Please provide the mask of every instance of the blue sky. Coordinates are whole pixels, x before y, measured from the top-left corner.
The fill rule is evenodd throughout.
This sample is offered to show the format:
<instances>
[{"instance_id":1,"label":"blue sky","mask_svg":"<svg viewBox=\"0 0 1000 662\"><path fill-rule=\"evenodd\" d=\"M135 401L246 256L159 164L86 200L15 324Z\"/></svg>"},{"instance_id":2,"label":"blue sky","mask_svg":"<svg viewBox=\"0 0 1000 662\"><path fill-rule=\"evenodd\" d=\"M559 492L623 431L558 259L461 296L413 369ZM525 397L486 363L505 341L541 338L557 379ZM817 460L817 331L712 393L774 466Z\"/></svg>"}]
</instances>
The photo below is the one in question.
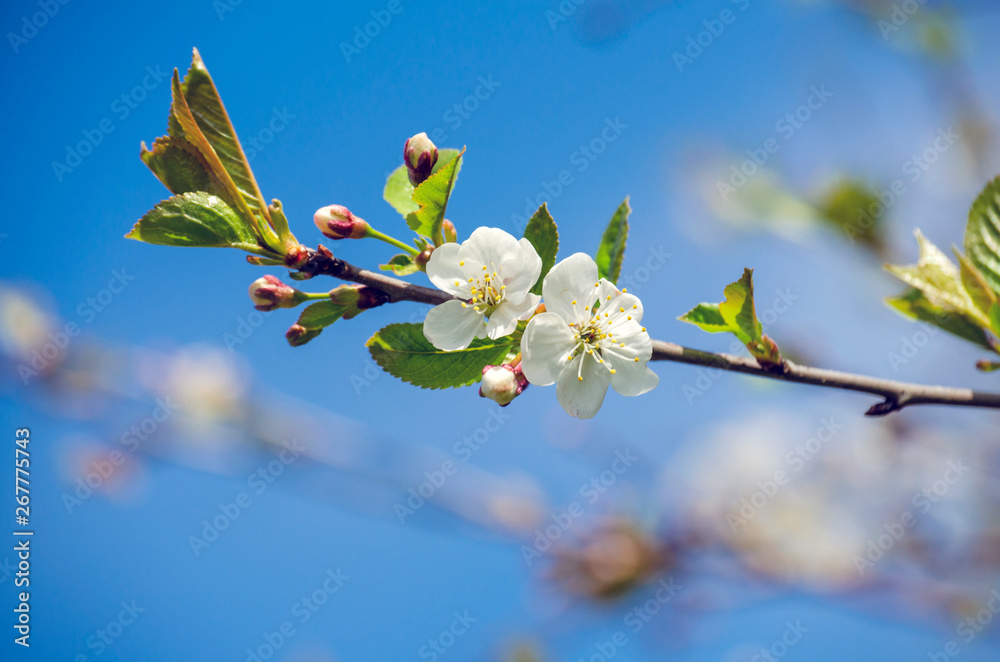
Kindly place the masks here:
<instances>
[{"instance_id":1,"label":"blue sky","mask_svg":"<svg viewBox=\"0 0 1000 662\"><path fill-rule=\"evenodd\" d=\"M44 3L16 0L0 9L2 31L23 35L0 48L8 99L0 148L6 156L1 278L37 292L58 315L105 342L167 351L193 344L221 347L251 311L245 288L263 272L234 251L169 249L126 241L121 236L167 192L138 159L139 145L165 133L171 70L188 68L191 47L200 49L245 146L258 142L251 163L266 198L279 197L301 241L319 241L309 216L322 205L342 203L386 232L405 235L402 220L380 197L386 175L400 163L403 140L418 131L439 132L442 147L469 147L449 213L463 238L480 224L516 231L516 217L545 199L561 229L561 255L594 250L604 224L626 194L635 210L623 274L646 279L638 289L652 336L710 350L728 350L729 342L675 321L691 305L716 299L745 266L755 267L759 306L765 307L786 291L797 298L771 334L822 365L898 378L995 389L996 378L973 372L974 349L941 335L897 371L888 359L916 329L880 304L899 289L873 260L831 232L812 232L799 244L764 233L740 234L711 217L692 190L693 168L710 154L758 148L821 85L832 94L782 145L769 164L790 185L805 191L837 172L852 171L886 185L955 118L939 91L941 71L885 41L871 21L828 5L790 2L584 2L559 21L557 0L487 6L456 2L267 3L253 2L50 3L59 10L34 32L23 27ZM587 659L616 629L629 604L560 612L540 574L523 564L517 545L426 511L410 525L302 496L291 483L275 482L204 554L194 556L187 540L203 521L247 489L246 474L230 478L154 462L142 496L123 505L98 498L69 516L60 497L70 484L58 468L65 441L80 430L16 388L0 405L7 428L30 425L34 442L35 565L32 656L3 640L9 659L239 660L288 620L296 627L276 659L420 659L420 647L466 612L477 620L443 658L486 659L518 637L541 638L554 659ZM691 403L682 391L697 376L691 368L662 364L659 389L638 399L610 396L594 422L567 421L551 389L532 388L504 413L514 414L473 460L495 474L534 476L556 505L572 501L579 485L602 468L603 452L635 447L647 459L635 479L640 495L681 448L696 443L706 426L772 408L861 415L866 399L725 377ZM431 393L380 375L358 395L350 377L365 374L365 340L384 324L422 314L423 306L404 304L373 310L294 350L282 337L294 314L274 312L235 352L254 372L256 393L279 392L361 422L372 440L447 450L490 416L491 407L470 389ZM929 628L878 612L795 594L680 618L641 631L616 659L748 660L799 618L811 628L787 659L923 659L951 636L951 625ZM957 148L916 182L891 210L889 244L895 258L913 259L912 228L920 227L941 246L960 243L966 210L985 178L965 172ZM972 85L987 116L994 116L1000 95L992 78L999 15L978 9L962 26ZM996 417L962 411L914 412L913 421L956 431L996 425ZM145 609L99 657L87 638L120 616L123 601ZM307 622L299 623L295 605L339 570L349 578ZM358 243L333 247L357 265L374 265L392 255L385 246ZM996 644L983 638L963 651L963 660L996 659ZM681 68L675 55L712 28L719 31ZM548 442L567 439L603 451L575 457ZM127 425L109 415L93 428L114 441ZM107 305L87 303L117 279L125 284ZM133 404L132 418L157 406L150 398ZM354 38L379 18L368 43ZM0 584L5 606L13 596L8 578ZM416 478L434 466L407 466Z\"/></svg>"}]
</instances>

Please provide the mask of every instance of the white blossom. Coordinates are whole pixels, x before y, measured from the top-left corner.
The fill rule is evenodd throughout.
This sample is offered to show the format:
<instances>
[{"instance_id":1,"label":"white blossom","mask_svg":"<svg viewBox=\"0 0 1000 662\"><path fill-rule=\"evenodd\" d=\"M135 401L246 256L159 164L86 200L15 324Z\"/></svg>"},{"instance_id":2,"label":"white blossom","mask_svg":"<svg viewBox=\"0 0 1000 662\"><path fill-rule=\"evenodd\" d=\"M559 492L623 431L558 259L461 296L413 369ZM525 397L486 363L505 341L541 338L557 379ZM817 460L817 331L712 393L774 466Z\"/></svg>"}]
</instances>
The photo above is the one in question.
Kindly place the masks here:
<instances>
[{"instance_id":1,"label":"white blossom","mask_svg":"<svg viewBox=\"0 0 1000 662\"><path fill-rule=\"evenodd\" d=\"M467 348L474 338L496 339L511 334L516 328L518 321L531 317L541 297L529 293L540 275L542 261L528 239L518 240L500 229L480 227L463 244L445 243L434 250L426 269L429 278L438 288L459 298L434 307L428 314L423 325L424 336L437 348L446 351L455 351Z\"/></svg>"},{"instance_id":2,"label":"white blossom","mask_svg":"<svg viewBox=\"0 0 1000 662\"><path fill-rule=\"evenodd\" d=\"M558 401L570 415L581 418L592 418L601 407L609 385L622 395L635 396L648 392L658 384L658 377L646 366L652 354L652 342L641 323L643 311L639 298L618 289L608 280L599 278L597 265L589 255L577 253L557 264L546 276L543 283L543 296L546 312L533 317L526 328L521 345L523 371L530 383L542 386L556 383Z\"/></svg>"}]
</instances>

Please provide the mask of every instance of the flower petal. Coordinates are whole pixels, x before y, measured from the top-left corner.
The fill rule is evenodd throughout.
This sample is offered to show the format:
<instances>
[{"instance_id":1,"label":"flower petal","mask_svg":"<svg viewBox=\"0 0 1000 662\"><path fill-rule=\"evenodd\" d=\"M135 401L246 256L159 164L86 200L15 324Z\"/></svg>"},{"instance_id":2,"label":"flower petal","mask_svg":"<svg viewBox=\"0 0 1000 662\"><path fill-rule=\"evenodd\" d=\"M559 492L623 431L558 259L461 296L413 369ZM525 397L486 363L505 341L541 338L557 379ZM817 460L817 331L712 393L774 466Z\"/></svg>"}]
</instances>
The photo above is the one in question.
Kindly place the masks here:
<instances>
[{"instance_id":1,"label":"flower petal","mask_svg":"<svg viewBox=\"0 0 1000 662\"><path fill-rule=\"evenodd\" d=\"M518 321L529 317L542 298L538 295L527 294L521 303L514 303L506 300L491 313L487 327L488 336L492 339L496 339L511 334L516 328Z\"/></svg>"},{"instance_id":2,"label":"flower petal","mask_svg":"<svg viewBox=\"0 0 1000 662\"><path fill-rule=\"evenodd\" d=\"M597 297L598 269L596 264L590 256L583 253L576 253L556 264L545 277L543 284L543 296L547 311L557 314L568 323L585 324L590 318L590 308Z\"/></svg>"},{"instance_id":3,"label":"flower petal","mask_svg":"<svg viewBox=\"0 0 1000 662\"><path fill-rule=\"evenodd\" d=\"M557 399L570 416L586 419L594 417L601 407L608 389L611 376L607 368L595 360L591 355L583 354L565 367L557 382ZM576 361L583 361L583 367L576 366Z\"/></svg>"},{"instance_id":4,"label":"flower petal","mask_svg":"<svg viewBox=\"0 0 1000 662\"><path fill-rule=\"evenodd\" d=\"M547 312L535 316L528 324L521 341L522 361L522 369L529 382L541 386L546 386L555 382L569 361L567 359L575 347L575 336L563 318L556 314Z\"/></svg>"},{"instance_id":5,"label":"flower petal","mask_svg":"<svg viewBox=\"0 0 1000 662\"><path fill-rule=\"evenodd\" d=\"M623 292L609 300L605 297L602 301L602 306L606 305L610 320L616 323L623 321L630 320L640 323L643 316L643 307L641 301L635 296L631 294Z\"/></svg>"},{"instance_id":6,"label":"flower petal","mask_svg":"<svg viewBox=\"0 0 1000 662\"><path fill-rule=\"evenodd\" d=\"M426 338L437 348L444 351L455 351L467 348L483 325L483 315L477 312L473 306L466 306L460 301L452 299L431 309L426 316L423 327L423 332Z\"/></svg>"},{"instance_id":7,"label":"flower petal","mask_svg":"<svg viewBox=\"0 0 1000 662\"><path fill-rule=\"evenodd\" d=\"M452 241L441 245L433 251L426 267L427 276L435 286L448 293L464 299L470 298L466 272L459 264L460 260L459 256L460 246Z\"/></svg>"},{"instance_id":8,"label":"flower petal","mask_svg":"<svg viewBox=\"0 0 1000 662\"><path fill-rule=\"evenodd\" d=\"M616 391L623 396L632 397L646 393L656 387L659 382L659 378L647 365L651 350L647 352L645 347L639 347L627 344L623 349L619 346L602 348L603 357L615 372L611 376L611 384ZM639 361L634 360L639 357Z\"/></svg>"},{"instance_id":9,"label":"flower petal","mask_svg":"<svg viewBox=\"0 0 1000 662\"><path fill-rule=\"evenodd\" d=\"M475 269L480 269L484 266L488 267L489 272L502 268L505 264L517 261L520 255L521 248L517 240L507 232L496 228L480 227L475 230L469 238L462 244L458 254L459 261L465 261L467 269L470 265Z\"/></svg>"},{"instance_id":10,"label":"flower petal","mask_svg":"<svg viewBox=\"0 0 1000 662\"><path fill-rule=\"evenodd\" d=\"M534 247L529 240L523 238L519 241L520 251L519 258L511 263L503 265L503 283L506 287L505 292L505 298L515 303L521 302L527 293L537 281L541 271L542 261Z\"/></svg>"}]
</instances>

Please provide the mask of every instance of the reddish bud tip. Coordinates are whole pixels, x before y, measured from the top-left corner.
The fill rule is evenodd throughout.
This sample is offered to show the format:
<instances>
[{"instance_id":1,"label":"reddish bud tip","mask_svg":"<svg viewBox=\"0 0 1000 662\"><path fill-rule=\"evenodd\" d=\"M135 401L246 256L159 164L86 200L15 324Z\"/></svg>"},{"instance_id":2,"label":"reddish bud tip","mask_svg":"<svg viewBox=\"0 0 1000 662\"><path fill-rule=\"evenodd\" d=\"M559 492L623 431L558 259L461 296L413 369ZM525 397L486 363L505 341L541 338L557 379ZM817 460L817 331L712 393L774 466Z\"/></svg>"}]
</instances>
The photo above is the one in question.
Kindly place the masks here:
<instances>
[{"instance_id":1,"label":"reddish bud tip","mask_svg":"<svg viewBox=\"0 0 1000 662\"><path fill-rule=\"evenodd\" d=\"M297 290L284 284L276 276L268 275L260 278L253 282L249 289L249 295L258 310L267 311L285 307L293 307L299 303Z\"/></svg>"},{"instance_id":2,"label":"reddish bud tip","mask_svg":"<svg viewBox=\"0 0 1000 662\"><path fill-rule=\"evenodd\" d=\"M367 223L362 219L353 215L347 208L340 205L329 205L316 211L314 215L314 222L318 229L327 237L335 240L364 238L367 234L369 227Z\"/></svg>"},{"instance_id":3,"label":"reddish bud tip","mask_svg":"<svg viewBox=\"0 0 1000 662\"><path fill-rule=\"evenodd\" d=\"M426 133L422 132L407 140L404 146L404 160L407 168L409 180L415 188L429 177L438 159L438 151L435 145L428 137Z\"/></svg>"}]
</instances>

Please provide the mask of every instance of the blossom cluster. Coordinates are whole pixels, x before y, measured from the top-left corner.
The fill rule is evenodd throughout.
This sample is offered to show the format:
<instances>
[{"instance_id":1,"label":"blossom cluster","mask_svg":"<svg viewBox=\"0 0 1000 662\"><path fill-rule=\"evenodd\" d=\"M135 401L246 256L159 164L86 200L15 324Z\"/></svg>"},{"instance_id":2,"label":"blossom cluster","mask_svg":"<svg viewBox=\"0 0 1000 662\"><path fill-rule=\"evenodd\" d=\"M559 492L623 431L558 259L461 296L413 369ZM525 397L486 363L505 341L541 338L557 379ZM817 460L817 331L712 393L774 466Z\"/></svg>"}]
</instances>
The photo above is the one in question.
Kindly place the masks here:
<instances>
[{"instance_id":1,"label":"blossom cluster","mask_svg":"<svg viewBox=\"0 0 1000 662\"><path fill-rule=\"evenodd\" d=\"M427 315L423 327L425 337L440 351L466 350L476 338L498 339L513 334L521 321L529 320L520 339L520 354L510 365L485 367L481 394L506 406L528 383L543 386L555 384L558 401L571 416L591 419L603 404L609 385L624 396L636 396L654 389L659 379L647 366L652 354L652 341L642 324L643 308L638 298L599 276L598 266L590 256L579 252L557 263L543 278L541 297L530 292L541 274L542 260L528 239L518 240L503 230L481 227L462 243L445 243L434 250L425 269L433 285L457 298L436 306Z\"/></svg>"}]
</instances>

